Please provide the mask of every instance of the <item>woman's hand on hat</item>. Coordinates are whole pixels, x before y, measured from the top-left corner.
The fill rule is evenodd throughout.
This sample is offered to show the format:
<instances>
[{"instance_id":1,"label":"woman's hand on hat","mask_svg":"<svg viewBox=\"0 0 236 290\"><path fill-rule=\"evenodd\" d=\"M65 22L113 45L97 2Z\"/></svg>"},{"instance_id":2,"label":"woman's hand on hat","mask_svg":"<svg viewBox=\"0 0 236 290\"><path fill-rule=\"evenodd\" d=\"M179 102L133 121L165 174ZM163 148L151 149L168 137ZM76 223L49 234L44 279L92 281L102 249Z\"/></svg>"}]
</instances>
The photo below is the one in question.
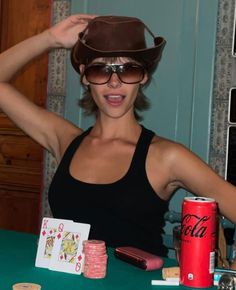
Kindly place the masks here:
<instances>
[{"instance_id":1,"label":"woman's hand on hat","mask_svg":"<svg viewBox=\"0 0 236 290\"><path fill-rule=\"evenodd\" d=\"M50 37L50 41L52 41L52 46L55 47L71 48L76 42L78 39L78 34L85 29L89 21L96 17L97 17L97 15L85 14L75 14L77 15L72 15L51 27L48 30Z\"/></svg>"}]
</instances>

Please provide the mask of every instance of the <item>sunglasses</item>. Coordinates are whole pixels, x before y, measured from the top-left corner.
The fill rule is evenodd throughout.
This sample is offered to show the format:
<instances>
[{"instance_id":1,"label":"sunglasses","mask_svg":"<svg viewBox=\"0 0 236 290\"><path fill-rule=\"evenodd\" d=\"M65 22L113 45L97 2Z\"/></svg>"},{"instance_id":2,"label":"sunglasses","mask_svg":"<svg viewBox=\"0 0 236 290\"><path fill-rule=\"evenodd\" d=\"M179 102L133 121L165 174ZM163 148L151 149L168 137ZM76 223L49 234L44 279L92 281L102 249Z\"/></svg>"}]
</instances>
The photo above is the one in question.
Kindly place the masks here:
<instances>
[{"instance_id":1,"label":"sunglasses","mask_svg":"<svg viewBox=\"0 0 236 290\"><path fill-rule=\"evenodd\" d=\"M85 68L84 73L85 76L88 82L92 84L99 85L105 84L109 82L113 73L116 73L119 79L122 83L129 84L134 84L138 83L142 81L145 75L145 69L140 65L135 63L115 64L95 63L90 65L89 65Z\"/></svg>"}]
</instances>

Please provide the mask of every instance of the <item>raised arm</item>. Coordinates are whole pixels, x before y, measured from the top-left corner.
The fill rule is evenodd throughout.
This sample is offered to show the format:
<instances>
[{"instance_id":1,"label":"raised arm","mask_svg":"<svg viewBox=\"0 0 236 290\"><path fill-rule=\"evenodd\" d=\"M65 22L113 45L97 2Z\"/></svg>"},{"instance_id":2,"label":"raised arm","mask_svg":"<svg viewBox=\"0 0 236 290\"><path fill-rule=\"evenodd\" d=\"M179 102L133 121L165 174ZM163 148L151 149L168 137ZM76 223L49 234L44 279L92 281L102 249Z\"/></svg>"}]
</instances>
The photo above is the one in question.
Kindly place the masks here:
<instances>
[{"instance_id":1,"label":"raised arm","mask_svg":"<svg viewBox=\"0 0 236 290\"><path fill-rule=\"evenodd\" d=\"M172 156L172 165L171 169L174 180L178 180L180 186L199 196L211 197L215 199L219 206L220 213L236 224L236 187L226 181L221 177L198 157L183 146L177 144L173 151Z\"/></svg>"},{"instance_id":2,"label":"raised arm","mask_svg":"<svg viewBox=\"0 0 236 290\"><path fill-rule=\"evenodd\" d=\"M22 67L35 58L43 53L55 48L71 48L78 39L78 33L84 29L90 19L94 18L94 15L73 15L52 27L37 35L27 39L7 50L0 55L0 109L5 112L24 132L30 136L60 159L62 152L72 136L79 133L80 129L60 117L37 106L26 98L10 84L11 79Z\"/></svg>"}]
</instances>

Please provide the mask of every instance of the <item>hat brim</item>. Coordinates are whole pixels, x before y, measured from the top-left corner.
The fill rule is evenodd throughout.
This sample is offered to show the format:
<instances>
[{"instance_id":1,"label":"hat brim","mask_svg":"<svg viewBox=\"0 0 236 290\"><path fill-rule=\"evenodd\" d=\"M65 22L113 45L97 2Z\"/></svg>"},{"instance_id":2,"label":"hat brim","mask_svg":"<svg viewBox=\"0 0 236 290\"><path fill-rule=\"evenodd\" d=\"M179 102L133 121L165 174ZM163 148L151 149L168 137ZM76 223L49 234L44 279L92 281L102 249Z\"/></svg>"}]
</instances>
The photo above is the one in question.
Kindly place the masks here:
<instances>
[{"instance_id":1,"label":"hat brim","mask_svg":"<svg viewBox=\"0 0 236 290\"><path fill-rule=\"evenodd\" d=\"M98 50L88 45L82 41L79 35L79 39L71 51L71 62L74 69L80 74L80 70L79 68L81 64L85 64L89 60L101 57L128 57L136 59L141 59L145 61L149 66L153 66L160 60L163 49L166 43L165 39L161 37L157 37L153 40L155 45L154 47L137 50L126 50L108 51L104 51ZM79 51L79 55L75 52Z\"/></svg>"}]
</instances>

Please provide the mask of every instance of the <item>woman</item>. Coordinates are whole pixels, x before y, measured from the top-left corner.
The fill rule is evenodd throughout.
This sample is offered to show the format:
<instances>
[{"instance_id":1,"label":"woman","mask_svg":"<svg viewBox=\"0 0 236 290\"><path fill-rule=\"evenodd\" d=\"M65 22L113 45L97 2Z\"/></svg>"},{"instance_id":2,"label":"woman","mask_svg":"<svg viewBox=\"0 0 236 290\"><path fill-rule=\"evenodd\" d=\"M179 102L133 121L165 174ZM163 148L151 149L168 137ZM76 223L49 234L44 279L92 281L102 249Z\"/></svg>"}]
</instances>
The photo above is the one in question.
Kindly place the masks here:
<instances>
[{"instance_id":1,"label":"woman","mask_svg":"<svg viewBox=\"0 0 236 290\"><path fill-rule=\"evenodd\" d=\"M97 17L86 15L74 15L40 34L28 39L3 53L0 57L0 107L17 125L54 155L59 165L49 191L49 201L54 217L70 219L91 224L90 238L103 239L110 246L132 245L160 255L166 255L166 250L162 243L161 234L164 221L163 216L168 207L168 200L175 191L181 187L197 195L214 198L218 202L221 213L236 223L236 188L225 181L196 156L183 146L156 135L139 124L138 109L147 107L146 99L142 94L141 89L150 79L152 73L159 61L165 41L162 37L154 37L150 30L137 18L123 17ZM86 87L86 94L82 101L82 106L90 113L94 113L96 117L94 126L85 131L52 113L38 107L27 100L8 83L14 74L33 58L50 49L58 47L73 48L71 56L73 66L80 75L82 84ZM143 33L146 28L154 38L154 46L147 49Z\"/></svg>"}]
</instances>

